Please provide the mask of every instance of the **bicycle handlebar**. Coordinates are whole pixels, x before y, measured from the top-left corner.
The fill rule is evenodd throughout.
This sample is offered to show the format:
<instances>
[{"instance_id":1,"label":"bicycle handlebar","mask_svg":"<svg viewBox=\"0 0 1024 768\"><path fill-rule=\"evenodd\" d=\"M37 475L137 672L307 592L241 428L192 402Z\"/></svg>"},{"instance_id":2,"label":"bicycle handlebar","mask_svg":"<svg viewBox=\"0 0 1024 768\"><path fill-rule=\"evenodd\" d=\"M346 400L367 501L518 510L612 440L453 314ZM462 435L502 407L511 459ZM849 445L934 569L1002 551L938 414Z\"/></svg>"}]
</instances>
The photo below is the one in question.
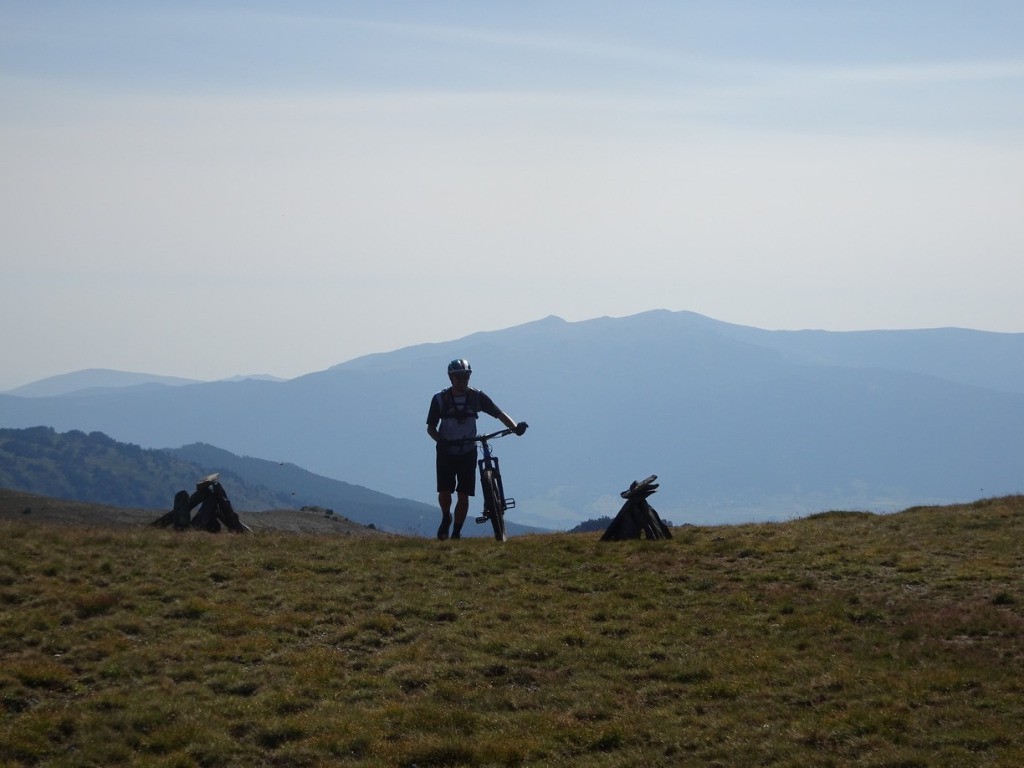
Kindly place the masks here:
<instances>
[{"instance_id":1,"label":"bicycle handlebar","mask_svg":"<svg viewBox=\"0 0 1024 768\"><path fill-rule=\"evenodd\" d=\"M452 445L466 444L472 442L485 442L491 439L507 436L516 432L512 429L505 429L499 431L483 435L479 435L471 438L464 438L457 440L447 441L447 444Z\"/></svg>"},{"instance_id":2,"label":"bicycle handlebar","mask_svg":"<svg viewBox=\"0 0 1024 768\"><path fill-rule=\"evenodd\" d=\"M515 429L506 429L481 436L476 436L475 441L482 441L507 436L515 433Z\"/></svg>"}]
</instances>

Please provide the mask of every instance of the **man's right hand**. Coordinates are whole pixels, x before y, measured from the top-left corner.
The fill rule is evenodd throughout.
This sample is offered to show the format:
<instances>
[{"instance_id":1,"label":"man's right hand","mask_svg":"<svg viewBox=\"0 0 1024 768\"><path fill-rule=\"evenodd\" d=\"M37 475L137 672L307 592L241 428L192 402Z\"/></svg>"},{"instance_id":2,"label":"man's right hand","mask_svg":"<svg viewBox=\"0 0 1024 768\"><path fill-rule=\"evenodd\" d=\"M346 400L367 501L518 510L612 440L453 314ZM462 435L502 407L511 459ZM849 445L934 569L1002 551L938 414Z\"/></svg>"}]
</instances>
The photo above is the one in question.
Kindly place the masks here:
<instances>
[{"instance_id":1,"label":"man's right hand","mask_svg":"<svg viewBox=\"0 0 1024 768\"><path fill-rule=\"evenodd\" d=\"M528 428L528 424L524 421L518 423L515 428L514 431L517 436L522 436Z\"/></svg>"}]
</instances>

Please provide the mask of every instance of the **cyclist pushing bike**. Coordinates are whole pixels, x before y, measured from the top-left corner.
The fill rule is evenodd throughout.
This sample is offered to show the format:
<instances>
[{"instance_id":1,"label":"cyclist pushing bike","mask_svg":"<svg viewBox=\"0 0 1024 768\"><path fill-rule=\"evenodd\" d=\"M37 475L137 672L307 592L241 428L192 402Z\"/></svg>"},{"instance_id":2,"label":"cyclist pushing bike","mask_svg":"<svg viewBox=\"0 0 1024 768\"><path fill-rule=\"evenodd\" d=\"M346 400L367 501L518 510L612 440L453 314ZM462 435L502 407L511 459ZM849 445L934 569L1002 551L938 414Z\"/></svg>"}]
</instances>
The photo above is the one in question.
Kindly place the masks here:
<instances>
[{"instance_id":1,"label":"cyclist pushing bike","mask_svg":"<svg viewBox=\"0 0 1024 768\"><path fill-rule=\"evenodd\" d=\"M496 405L486 394L468 386L472 370L466 359L455 359L448 364L448 374L451 386L434 395L431 401L427 417L427 432L436 444L436 465L438 500L442 517L437 533L437 539L459 539L469 508L469 498L475 495L477 455L477 415L482 412L499 420L510 430L521 437L528 427L527 422L516 422ZM454 516L452 506L454 493L455 497Z\"/></svg>"}]
</instances>

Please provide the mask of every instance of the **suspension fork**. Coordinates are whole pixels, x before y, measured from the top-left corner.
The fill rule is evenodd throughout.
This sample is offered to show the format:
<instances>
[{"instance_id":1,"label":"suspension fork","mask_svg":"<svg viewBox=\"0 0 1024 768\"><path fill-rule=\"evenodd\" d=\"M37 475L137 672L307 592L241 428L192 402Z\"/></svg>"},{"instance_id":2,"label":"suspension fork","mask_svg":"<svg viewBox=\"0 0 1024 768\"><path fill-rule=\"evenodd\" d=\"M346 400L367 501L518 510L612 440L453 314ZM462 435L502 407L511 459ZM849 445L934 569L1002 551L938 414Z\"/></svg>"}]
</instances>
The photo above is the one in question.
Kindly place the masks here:
<instances>
[{"instance_id":1,"label":"suspension fork","mask_svg":"<svg viewBox=\"0 0 1024 768\"><path fill-rule=\"evenodd\" d=\"M482 473L484 469L492 467L500 474L500 470L498 468L498 461L497 457L493 455L489 444L485 441L481 441L483 453L483 458L478 461L478 470Z\"/></svg>"}]
</instances>

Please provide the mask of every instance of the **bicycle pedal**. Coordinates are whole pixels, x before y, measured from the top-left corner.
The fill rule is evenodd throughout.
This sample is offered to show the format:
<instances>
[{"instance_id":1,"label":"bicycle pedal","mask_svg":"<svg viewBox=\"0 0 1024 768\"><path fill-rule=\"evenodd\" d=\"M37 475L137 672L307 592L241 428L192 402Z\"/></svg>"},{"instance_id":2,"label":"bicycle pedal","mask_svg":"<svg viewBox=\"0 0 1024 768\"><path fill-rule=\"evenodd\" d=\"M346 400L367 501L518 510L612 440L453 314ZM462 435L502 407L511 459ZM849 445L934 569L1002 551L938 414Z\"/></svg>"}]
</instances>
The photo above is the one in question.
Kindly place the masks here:
<instances>
[{"instance_id":1,"label":"bicycle pedal","mask_svg":"<svg viewBox=\"0 0 1024 768\"><path fill-rule=\"evenodd\" d=\"M476 522L477 524L481 524L488 521L490 519L486 516L481 516L476 518Z\"/></svg>"},{"instance_id":2,"label":"bicycle pedal","mask_svg":"<svg viewBox=\"0 0 1024 768\"><path fill-rule=\"evenodd\" d=\"M504 502L506 509L511 509L516 507L516 503L514 498L509 498L504 500Z\"/></svg>"}]
</instances>

